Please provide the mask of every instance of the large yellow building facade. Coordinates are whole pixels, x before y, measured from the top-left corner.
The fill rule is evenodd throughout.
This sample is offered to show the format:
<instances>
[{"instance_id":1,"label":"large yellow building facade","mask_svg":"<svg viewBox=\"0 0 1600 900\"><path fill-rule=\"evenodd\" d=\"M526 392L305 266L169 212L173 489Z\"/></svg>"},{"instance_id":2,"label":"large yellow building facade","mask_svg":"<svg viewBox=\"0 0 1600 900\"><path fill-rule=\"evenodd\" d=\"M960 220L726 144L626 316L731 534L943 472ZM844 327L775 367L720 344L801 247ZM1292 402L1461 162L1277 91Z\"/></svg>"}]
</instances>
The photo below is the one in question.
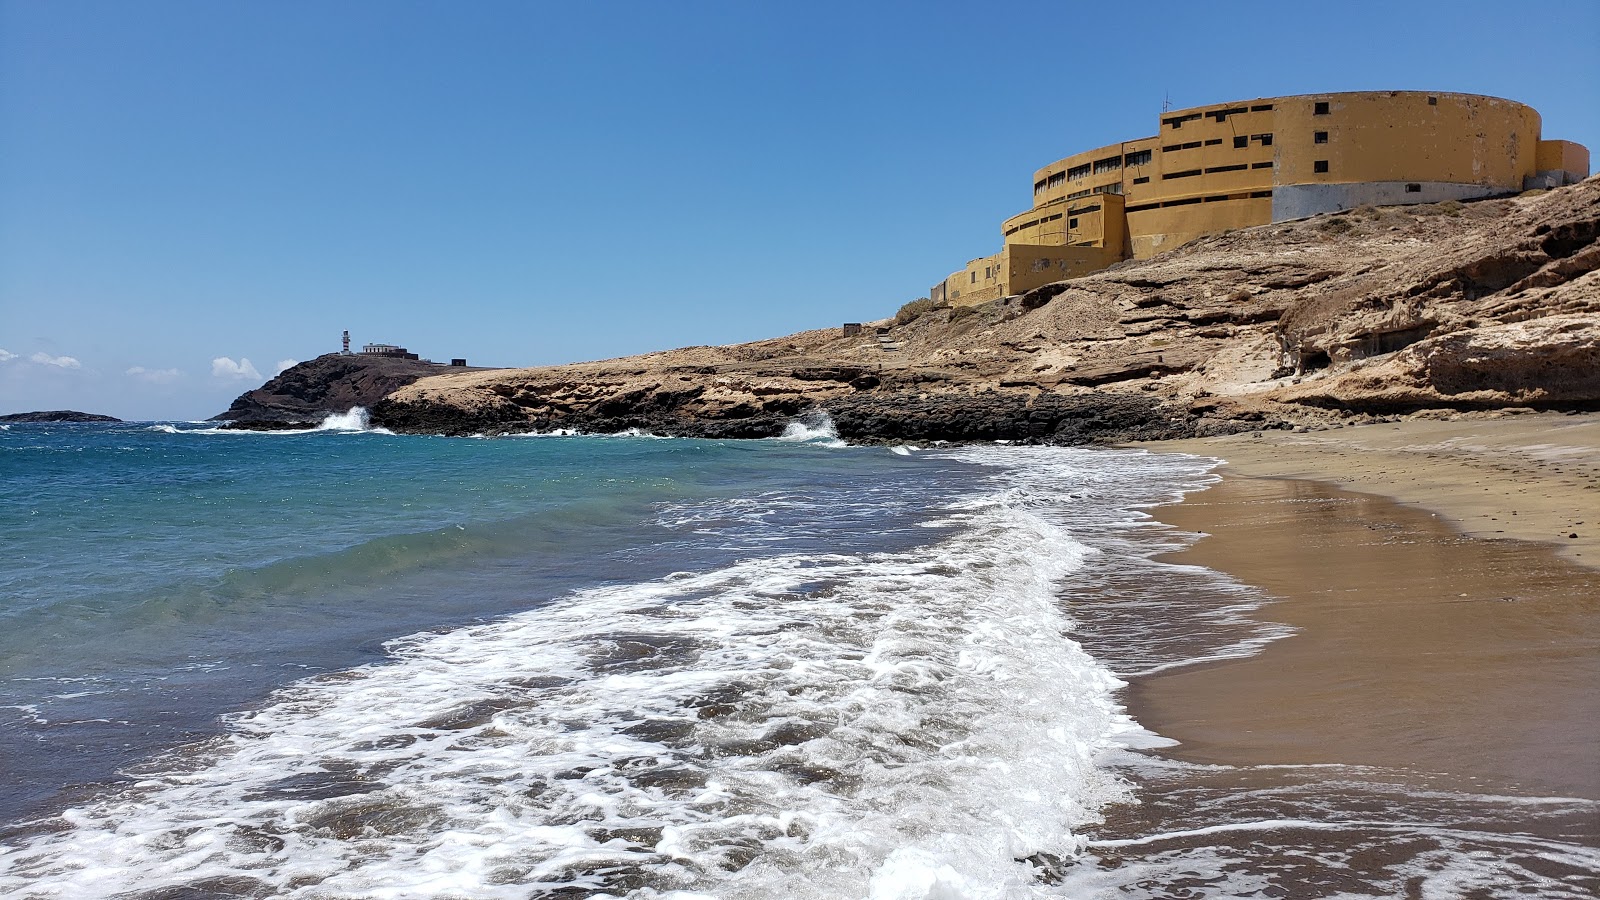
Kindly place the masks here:
<instances>
[{"instance_id":1,"label":"large yellow building facade","mask_svg":"<svg viewBox=\"0 0 1600 900\"><path fill-rule=\"evenodd\" d=\"M1207 234L1369 205L1397 205L1471 199L1575 183L1589 175L1589 151L1578 143L1542 139L1539 113L1525 104L1479 95L1396 91L1339 93L1256 99L1163 113L1158 135L1105 146L1060 160L1034 172L1032 208L1002 223L1002 252L972 261L930 290L934 302L966 305L1018 294L1049 283L1088 274L1125 259L1144 259Z\"/></svg>"}]
</instances>

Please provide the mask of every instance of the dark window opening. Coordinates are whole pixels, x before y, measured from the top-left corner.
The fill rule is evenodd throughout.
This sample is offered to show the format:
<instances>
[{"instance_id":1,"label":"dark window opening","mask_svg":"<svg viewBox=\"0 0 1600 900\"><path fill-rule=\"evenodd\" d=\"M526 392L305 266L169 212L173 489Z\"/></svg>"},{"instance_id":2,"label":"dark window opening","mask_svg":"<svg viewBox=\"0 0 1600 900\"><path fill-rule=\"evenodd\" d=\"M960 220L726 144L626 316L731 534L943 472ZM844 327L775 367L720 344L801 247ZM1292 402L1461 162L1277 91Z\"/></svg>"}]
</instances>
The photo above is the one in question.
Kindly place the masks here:
<instances>
[{"instance_id":1,"label":"dark window opening","mask_svg":"<svg viewBox=\"0 0 1600 900\"><path fill-rule=\"evenodd\" d=\"M1198 148L1202 146L1202 142L1196 141L1187 143L1170 145L1162 147L1163 152L1170 152Z\"/></svg>"},{"instance_id":2,"label":"dark window opening","mask_svg":"<svg viewBox=\"0 0 1600 900\"><path fill-rule=\"evenodd\" d=\"M1215 139L1206 140L1204 143L1205 146L1209 146L1220 145L1223 141L1219 138Z\"/></svg>"},{"instance_id":3,"label":"dark window opening","mask_svg":"<svg viewBox=\"0 0 1600 900\"><path fill-rule=\"evenodd\" d=\"M1215 196L1209 196L1204 198L1204 202L1208 203L1226 201L1232 199L1227 195L1219 195Z\"/></svg>"},{"instance_id":4,"label":"dark window opening","mask_svg":"<svg viewBox=\"0 0 1600 900\"><path fill-rule=\"evenodd\" d=\"M1421 193L1421 185L1418 183L1408 183L1405 187L1405 192L1410 193Z\"/></svg>"},{"instance_id":5,"label":"dark window opening","mask_svg":"<svg viewBox=\"0 0 1600 900\"><path fill-rule=\"evenodd\" d=\"M1251 169L1265 169L1273 167L1273 163L1269 161L1264 162L1258 162L1251 165Z\"/></svg>"},{"instance_id":6,"label":"dark window opening","mask_svg":"<svg viewBox=\"0 0 1600 900\"><path fill-rule=\"evenodd\" d=\"M1087 163L1082 165L1069 168L1066 174L1067 180L1077 180L1088 176L1091 171L1091 166Z\"/></svg>"},{"instance_id":7,"label":"dark window opening","mask_svg":"<svg viewBox=\"0 0 1600 900\"><path fill-rule=\"evenodd\" d=\"M1073 192L1066 195L1066 199L1070 200L1090 195L1091 191L1087 190L1082 190Z\"/></svg>"},{"instance_id":8,"label":"dark window opening","mask_svg":"<svg viewBox=\"0 0 1600 900\"><path fill-rule=\"evenodd\" d=\"M1035 183L1034 188L1035 194L1039 193L1043 191L1046 185L1046 181L1040 181Z\"/></svg>"},{"instance_id":9,"label":"dark window opening","mask_svg":"<svg viewBox=\"0 0 1600 900\"><path fill-rule=\"evenodd\" d=\"M1163 123L1175 129L1181 128L1183 123L1201 118L1201 114L1196 113L1188 115L1168 118L1163 120Z\"/></svg>"},{"instance_id":10,"label":"dark window opening","mask_svg":"<svg viewBox=\"0 0 1600 900\"><path fill-rule=\"evenodd\" d=\"M1133 166L1149 164L1152 158L1152 150L1143 150L1127 154L1125 158L1125 166Z\"/></svg>"},{"instance_id":11,"label":"dark window opening","mask_svg":"<svg viewBox=\"0 0 1600 900\"><path fill-rule=\"evenodd\" d=\"M975 271L974 273L970 273L971 277L971 283L975 283L977 279L977 275Z\"/></svg>"},{"instance_id":12,"label":"dark window opening","mask_svg":"<svg viewBox=\"0 0 1600 900\"><path fill-rule=\"evenodd\" d=\"M1316 160L1314 163L1314 173L1329 173L1329 161L1325 160Z\"/></svg>"},{"instance_id":13,"label":"dark window opening","mask_svg":"<svg viewBox=\"0 0 1600 900\"><path fill-rule=\"evenodd\" d=\"M1145 176L1139 177L1133 179L1133 184L1141 184L1148 183L1150 179L1149 176Z\"/></svg>"},{"instance_id":14,"label":"dark window opening","mask_svg":"<svg viewBox=\"0 0 1600 900\"><path fill-rule=\"evenodd\" d=\"M1163 207L1170 207L1186 205L1198 204L1202 202L1202 198L1197 197L1179 200L1169 201L1162 204Z\"/></svg>"},{"instance_id":15,"label":"dark window opening","mask_svg":"<svg viewBox=\"0 0 1600 900\"><path fill-rule=\"evenodd\" d=\"M1237 149L1240 148L1246 148L1248 145L1248 136L1241 135L1233 137L1233 147Z\"/></svg>"},{"instance_id":16,"label":"dark window opening","mask_svg":"<svg viewBox=\"0 0 1600 900\"><path fill-rule=\"evenodd\" d=\"M1087 213L1100 211L1103 207L1098 204L1093 205L1077 209L1068 209L1068 215L1078 215Z\"/></svg>"},{"instance_id":17,"label":"dark window opening","mask_svg":"<svg viewBox=\"0 0 1600 900\"><path fill-rule=\"evenodd\" d=\"M1244 170L1249 166L1245 164L1237 164L1231 165L1204 169L1206 174L1210 174L1235 171Z\"/></svg>"},{"instance_id":18,"label":"dark window opening","mask_svg":"<svg viewBox=\"0 0 1600 900\"><path fill-rule=\"evenodd\" d=\"M1251 140L1257 141L1263 146L1271 146L1273 142L1273 135L1269 133L1251 135Z\"/></svg>"},{"instance_id":19,"label":"dark window opening","mask_svg":"<svg viewBox=\"0 0 1600 900\"><path fill-rule=\"evenodd\" d=\"M1274 108L1272 104L1265 104L1261 105L1255 105L1250 107L1250 111L1253 112L1270 111Z\"/></svg>"},{"instance_id":20,"label":"dark window opening","mask_svg":"<svg viewBox=\"0 0 1600 900\"><path fill-rule=\"evenodd\" d=\"M1093 173L1099 174L1104 172L1118 170L1122 165L1122 160L1120 156L1115 156L1104 159L1096 160L1093 164Z\"/></svg>"},{"instance_id":21,"label":"dark window opening","mask_svg":"<svg viewBox=\"0 0 1600 900\"><path fill-rule=\"evenodd\" d=\"M1328 132L1324 131L1314 132L1314 144L1324 144L1328 143Z\"/></svg>"},{"instance_id":22,"label":"dark window opening","mask_svg":"<svg viewBox=\"0 0 1600 900\"><path fill-rule=\"evenodd\" d=\"M1326 115L1330 114L1330 107L1329 102L1316 102L1314 106L1314 115Z\"/></svg>"},{"instance_id":23,"label":"dark window opening","mask_svg":"<svg viewBox=\"0 0 1600 900\"><path fill-rule=\"evenodd\" d=\"M1202 174L1202 169L1195 169L1163 174L1163 179L1167 180L1197 176Z\"/></svg>"},{"instance_id":24,"label":"dark window opening","mask_svg":"<svg viewBox=\"0 0 1600 900\"><path fill-rule=\"evenodd\" d=\"M1252 198L1269 198L1273 195L1271 190L1261 191L1251 192L1249 196Z\"/></svg>"},{"instance_id":25,"label":"dark window opening","mask_svg":"<svg viewBox=\"0 0 1600 900\"><path fill-rule=\"evenodd\" d=\"M1078 218L1071 218L1068 222L1069 228L1076 229L1078 226Z\"/></svg>"},{"instance_id":26,"label":"dark window opening","mask_svg":"<svg viewBox=\"0 0 1600 900\"><path fill-rule=\"evenodd\" d=\"M1431 106L1436 106L1438 102L1438 98L1435 96L1428 96L1428 104Z\"/></svg>"}]
</instances>

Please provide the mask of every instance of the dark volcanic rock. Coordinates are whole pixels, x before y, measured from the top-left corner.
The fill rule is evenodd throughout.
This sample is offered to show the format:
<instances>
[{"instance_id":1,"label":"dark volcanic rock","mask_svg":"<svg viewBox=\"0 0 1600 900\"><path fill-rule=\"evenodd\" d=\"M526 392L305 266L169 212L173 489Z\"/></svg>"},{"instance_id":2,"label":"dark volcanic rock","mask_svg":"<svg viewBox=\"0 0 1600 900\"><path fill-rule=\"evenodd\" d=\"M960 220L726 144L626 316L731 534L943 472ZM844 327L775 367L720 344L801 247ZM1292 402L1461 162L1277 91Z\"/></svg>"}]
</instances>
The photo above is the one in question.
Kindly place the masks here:
<instances>
[{"instance_id":1,"label":"dark volcanic rock","mask_svg":"<svg viewBox=\"0 0 1600 900\"><path fill-rule=\"evenodd\" d=\"M258 388L243 394L223 413L212 420L229 420L231 427L261 430L288 428L320 423L327 415L344 413L357 406L370 407L390 393L423 377L448 371L449 367L434 363L394 358L327 354L291 367Z\"/></svg>"},{"instance_id":2,"label":"dark volcanic rock","mask_svg":"<svg viewBox=\"0 0 1600 900\"><path fill-rule=\"evenodd\" d=\"M57 410L53 411L37 411L4 415L0 415L0 422L11 423L117 423L123 421L114 417L69 410Z\"/></svg>"},{"instance_id":3,"label":"dark volcanic rock","mask_svg":"<svg viewBox=\"0 0 1600 900\"><path fill-rule=\"evenodd\" d=\"M838 398L825 406L842 438L855 442L942 441L961 442L1005 440L1026 443L1071 444L1107 443L1188 437L1196 434L1194 419L1184 409L1165 406L1151 398L1125 394L1103 393L1077 395L1041 394L1034 397L988 392L978 394L941 396L861 394Z\"/></svg>"}]
</instances>

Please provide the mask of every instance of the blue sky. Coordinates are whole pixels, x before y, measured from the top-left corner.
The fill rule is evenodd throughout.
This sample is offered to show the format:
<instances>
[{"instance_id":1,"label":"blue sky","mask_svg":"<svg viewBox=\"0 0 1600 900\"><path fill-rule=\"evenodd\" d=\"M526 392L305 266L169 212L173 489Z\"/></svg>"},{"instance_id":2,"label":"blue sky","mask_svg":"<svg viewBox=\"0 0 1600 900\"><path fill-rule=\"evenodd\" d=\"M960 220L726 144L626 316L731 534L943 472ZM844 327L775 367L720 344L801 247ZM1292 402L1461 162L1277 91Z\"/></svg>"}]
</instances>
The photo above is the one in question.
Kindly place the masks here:
<instances>
[{"instance_id":1,"label":"blue sky","mask_svg":"<svg viewBox=\"0 0 1600 900\"><path fill-rule=\"evenodd\" d=\"M1522 8L1499 2L890 3L178 2L0 1L0 412L65 406L133 418L204 418L290 361L337 349L338 332L484 365L536 365L752 339L887 315L970 258L998 249L1000 220L1030 205L1032 170L1079 149L1152 133L1164 99L1178 107L1251 97L1338 90L1425 89L1493 94L1533 104L1544 115L1545 135L1600 145L1600 2L1572 0Z\"/></svg>"}]
</instances>

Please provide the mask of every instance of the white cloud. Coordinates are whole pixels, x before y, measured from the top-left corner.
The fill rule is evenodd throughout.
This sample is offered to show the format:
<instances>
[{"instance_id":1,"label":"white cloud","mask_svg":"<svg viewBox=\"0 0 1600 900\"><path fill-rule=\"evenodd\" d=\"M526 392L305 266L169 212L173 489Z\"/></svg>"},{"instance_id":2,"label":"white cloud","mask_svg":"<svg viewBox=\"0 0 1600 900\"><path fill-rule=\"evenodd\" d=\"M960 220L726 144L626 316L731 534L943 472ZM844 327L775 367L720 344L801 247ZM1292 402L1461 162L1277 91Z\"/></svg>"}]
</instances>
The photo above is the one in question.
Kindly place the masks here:
<instances>
[{"instance_id":1,"label":"white cloud","mask_svg":"<svg viewBox=\"0 0 1600 900\"><path fill-rule=\"evenodd\" d=\"M278 361L275 374L279 374L298 363L298 361L293 359L286 359Z\"/></svg>"},{"instance_id":2,"label":"white cloud","mask_svg":"<svg viewBox=\"0 0 1600 900\"><path fill-rule=\"evenodd\" d=\"M158 384L167 384L172 383L184 377L182 372L174 368L166 369L150 369L140 366L135 366L126 370L125 374L147 382Z\"/></svg>"},{"instance_id":3,"label":"white cloud","mask_svg":"<svg viewBox=\"0 0 1600 900\"><path fill-rule=\"evenodd\" d=\"M43 352L36 352L30 357L31 361L37 364L57 367L65 369L80 369L82 364L76 359L69 356L53 357Z\"/></svg>"},{"instance_id":4,"label":"white cloud","mask_svg":"<svg viewBox=\"0 0 1600 900\"><path fill-rule=\"evenodd\" d=\"M248 380L259 381L263 378L259 372L247 358L241 357L237 362L227 357L217 357L212 362L212 373L214 377L233 380Z\"/></svg>"},{"instance_id":5,"label":"white cloud","mask_svg":"<svg viewBox=\"0 0 1600 900\"><path fill-rule=\"evenodd\" d=\"M17 358L17 355L3 349L0 349L0 363L6 362Z\"/></svg>"}]
</instances>

